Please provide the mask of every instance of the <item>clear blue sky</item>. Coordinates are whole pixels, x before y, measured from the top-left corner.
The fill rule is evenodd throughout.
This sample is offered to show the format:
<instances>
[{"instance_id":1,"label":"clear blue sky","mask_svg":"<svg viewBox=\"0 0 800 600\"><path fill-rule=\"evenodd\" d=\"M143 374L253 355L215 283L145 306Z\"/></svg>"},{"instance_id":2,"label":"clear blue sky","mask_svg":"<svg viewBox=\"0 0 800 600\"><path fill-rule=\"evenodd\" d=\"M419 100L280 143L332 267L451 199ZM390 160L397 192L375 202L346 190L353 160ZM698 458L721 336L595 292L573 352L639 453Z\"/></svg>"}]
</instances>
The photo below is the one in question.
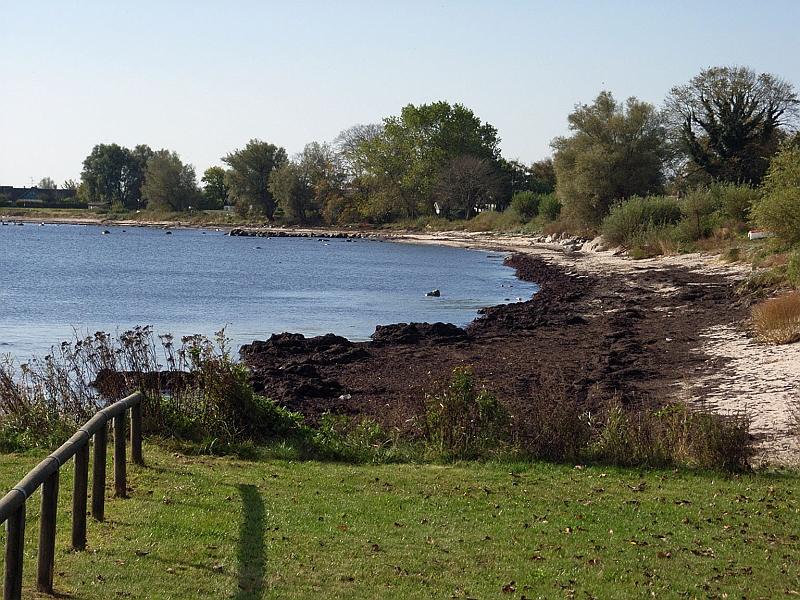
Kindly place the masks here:
<instances>
[{"instance_id":1,"label":"clear blue sky","mask_svg":"<svg viewBox=\"0 0 800 600\"><path fill-rule=\"evenodd\" d=\"M463 104L499 131L503 156L529 163L550 155L550 139L568 133L566 119L576 103L589 103L604 89L620 100L633 96L659 106L672 86L684 84L708 66L740 65L779 76L800 88L800 4L797 0L591 1L550 0L420 1L248 1L0 0L0 185L29 186L47 175L58 183L79 178L83 160L99 142L173 150L196 168L199 179L206 168L221 164L220 158L255 138L285 147L290 156L312 141L332 141L342 129L399 114L403 105L444 101Z\"/></svg>"}]
</instances>

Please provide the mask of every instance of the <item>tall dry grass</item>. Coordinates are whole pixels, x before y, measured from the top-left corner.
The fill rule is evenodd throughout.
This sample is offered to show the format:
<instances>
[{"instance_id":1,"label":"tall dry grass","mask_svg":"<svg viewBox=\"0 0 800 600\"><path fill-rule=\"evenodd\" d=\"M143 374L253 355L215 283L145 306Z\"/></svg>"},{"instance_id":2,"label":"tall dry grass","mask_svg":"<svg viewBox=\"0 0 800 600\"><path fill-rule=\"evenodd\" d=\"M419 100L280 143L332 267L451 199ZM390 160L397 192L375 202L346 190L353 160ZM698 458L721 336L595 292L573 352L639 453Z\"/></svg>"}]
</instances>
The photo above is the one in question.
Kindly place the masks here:
<instances>
[{"instance_id":1,"label":"tall dry grass","mask_svg":"<svg viewBox=\"0 0 800 600\"><path fill-rule=\"evenodd\" d=\"M752 326L758 337L767 342L778 344L786 344L800 341L800 291L793 291L765 301L753 307L751 311L751 318Z\"/></svg>"}]
</instances>

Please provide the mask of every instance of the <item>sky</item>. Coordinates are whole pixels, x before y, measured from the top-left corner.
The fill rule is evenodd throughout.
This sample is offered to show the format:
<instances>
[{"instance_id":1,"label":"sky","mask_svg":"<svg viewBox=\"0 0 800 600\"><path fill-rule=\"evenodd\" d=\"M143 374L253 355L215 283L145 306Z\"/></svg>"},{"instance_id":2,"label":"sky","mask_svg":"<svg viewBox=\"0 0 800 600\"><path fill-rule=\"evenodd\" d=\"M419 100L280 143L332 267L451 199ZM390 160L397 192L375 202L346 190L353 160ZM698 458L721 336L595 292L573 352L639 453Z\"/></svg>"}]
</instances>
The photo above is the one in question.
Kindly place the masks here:
<instances>
[{"instance_id":1,"label":"sky","mask_svg":"<svg viewBox=\"0 0 800 600\"><path fill-rule=\"evenodd\" d=\"M444 101L461 104L498 130L503 157L527 164L551 156L550 140L569 133L566 120L577 104L589 104L605 89L620 101L632 96L660 107L672 86L683 85L710 66L744 66L780 77L800 89L800 4L797 0L591 1L556 0L364 1L261 0L190 1L0 0L0 185L29 187L47 176L60 185L67 180L79 181L83 161L95 145L115 143L130 148L140 143L177 152L185 163L194 165L199 181L204 171L254 138L284 147L291 157L310 142L332 142L343 129L400 114L402 107Z\"/></svg>"}]
</instances>

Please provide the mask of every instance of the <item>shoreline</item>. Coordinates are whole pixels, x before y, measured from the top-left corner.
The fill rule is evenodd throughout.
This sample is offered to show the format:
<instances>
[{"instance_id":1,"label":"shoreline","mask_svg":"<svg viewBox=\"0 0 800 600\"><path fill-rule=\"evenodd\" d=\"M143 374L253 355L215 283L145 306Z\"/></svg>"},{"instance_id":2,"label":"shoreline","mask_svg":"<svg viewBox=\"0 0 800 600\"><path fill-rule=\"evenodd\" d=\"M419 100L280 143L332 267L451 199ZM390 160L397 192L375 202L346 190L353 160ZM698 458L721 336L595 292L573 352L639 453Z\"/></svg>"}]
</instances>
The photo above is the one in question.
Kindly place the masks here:
<instances>
[{"instance_id":1,"label":"shoreline","mask_svg":"<svg viewBox=\"0 0 800 600\"><path fill-rule=\"evenodd\" d=\"M755 460L765 464L797 465L800 461L800 445L792 430L795 424L792 412L798 401L797 391L800 387L800 344L777 346L762 344L754 340L747 332L747 310L741 310L727 322L717 323L696 332L697 341L689 351L702 359L703 367L688 373L675 373L673 384L675 397L683 399L693 406L709 408L725 413L747 412L751 419L751 432L758 440L758 454ZM266 236L329 237L355 235L405 243L432 244L532 256L572 279L596 278L601 286L612 280L632 279L645 273L654 280L648 284L650 291L665 299L685 291L686 286L670 280L670 270L683 269L701 278L718 278L733 286L744 280L752 270L750 265L723 262L714 254L693 254L634 260L611 251L570 250L558 243L544 243L541 237L512 234L457 232L409 232L336 228L291 228L257 227L248 229ZM208 225L161 221L106 221L99 219L50 218L2 218L7 222L78 224L104 226L234 230L239 226ZM638 293L632 284L629 296ZM593 315L590 309L582 318Z\"/></svg>"}]
</instances>

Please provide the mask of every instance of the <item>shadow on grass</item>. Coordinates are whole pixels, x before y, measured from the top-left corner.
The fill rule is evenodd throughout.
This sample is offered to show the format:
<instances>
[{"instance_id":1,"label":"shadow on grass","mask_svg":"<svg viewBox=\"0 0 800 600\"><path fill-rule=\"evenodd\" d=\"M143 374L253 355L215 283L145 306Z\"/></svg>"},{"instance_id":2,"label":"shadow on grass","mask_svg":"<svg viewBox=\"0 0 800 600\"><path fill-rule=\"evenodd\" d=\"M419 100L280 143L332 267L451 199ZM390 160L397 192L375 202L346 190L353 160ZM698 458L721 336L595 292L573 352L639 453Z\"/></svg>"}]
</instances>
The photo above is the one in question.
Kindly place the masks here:
<instances>
[{"instance_id":1,"label":"shadow on grass","mask_svg":"<svg viewBox=\"0 0 800 600\"><path fill-rule=\"evenodd\" d=\"M238 589L235 598L239 600L246 600L260 597L264 589L264 577L265 559L264 552L265 510L262 498L255 485L237 485L242 499L242 520L239 533L238 562L239 566L238 581Z\"/></svg>"}]
</instances>

